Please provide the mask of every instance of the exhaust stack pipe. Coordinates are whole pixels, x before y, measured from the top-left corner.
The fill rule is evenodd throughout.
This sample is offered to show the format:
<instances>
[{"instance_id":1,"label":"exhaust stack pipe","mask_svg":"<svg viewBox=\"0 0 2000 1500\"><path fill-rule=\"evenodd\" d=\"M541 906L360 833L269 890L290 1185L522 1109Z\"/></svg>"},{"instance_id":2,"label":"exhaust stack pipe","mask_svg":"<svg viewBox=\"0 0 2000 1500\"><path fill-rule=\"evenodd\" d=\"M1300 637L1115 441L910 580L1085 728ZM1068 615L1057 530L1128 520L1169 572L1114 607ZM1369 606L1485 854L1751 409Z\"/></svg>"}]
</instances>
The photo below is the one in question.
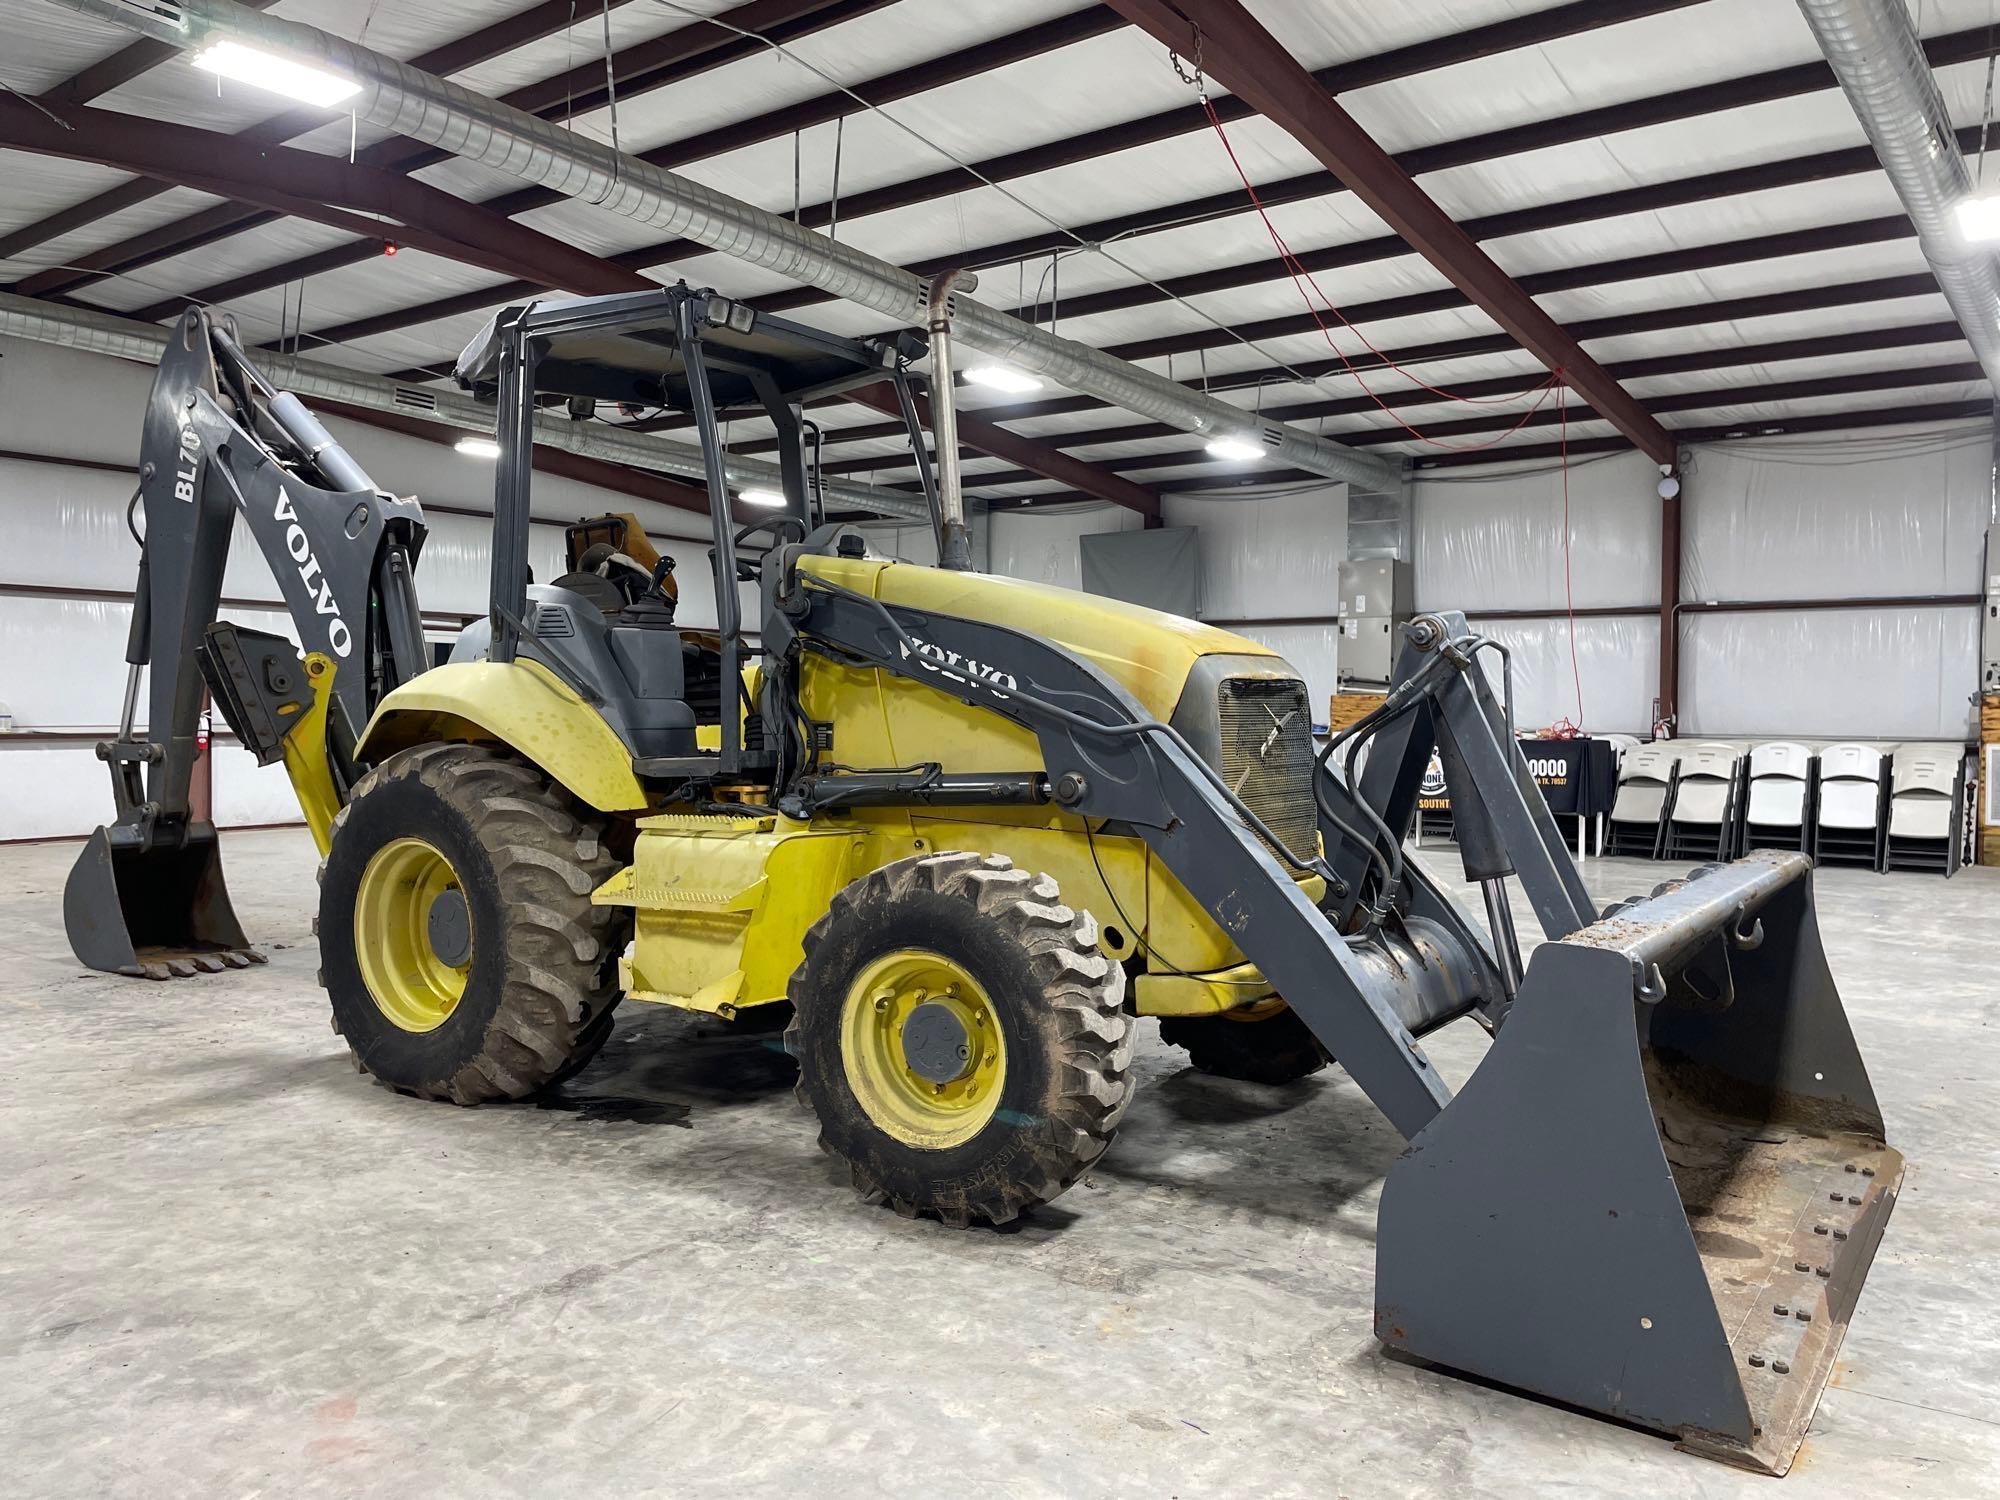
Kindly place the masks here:
<instances>
[{"instance_id":1,"label":"exhaust stack pipe","mask_svg":"<svg viewBox=\"0 0 2000 1500\"><path fill-rule=\"evenodd\" d=\"M977 289L977 275L965 270L950 270L940 274L931 281L927 302L928 326L932 364L930 398L937 473L938 514L935 519L940 567L965 572L971 565L958 451L955 403L955 378L951 333L954 291Z\"/></svg>"}]
</instances>

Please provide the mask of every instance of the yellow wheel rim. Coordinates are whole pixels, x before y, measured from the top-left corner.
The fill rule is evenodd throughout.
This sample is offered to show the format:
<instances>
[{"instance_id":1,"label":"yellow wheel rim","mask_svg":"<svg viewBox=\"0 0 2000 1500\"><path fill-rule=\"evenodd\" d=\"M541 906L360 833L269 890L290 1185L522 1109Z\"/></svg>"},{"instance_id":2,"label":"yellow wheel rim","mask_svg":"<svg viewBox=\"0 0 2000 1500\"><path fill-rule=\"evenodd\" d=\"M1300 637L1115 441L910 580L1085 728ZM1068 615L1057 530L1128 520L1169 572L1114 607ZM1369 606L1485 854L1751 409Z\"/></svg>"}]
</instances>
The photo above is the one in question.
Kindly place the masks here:
<instances>
[{"instance_id":1,"label":"yellow wheel rim","mask_svg":"<svg viewBox=\"0 0 2000 1500\"><path fill-rule=\"evenodd\" d=\"M416 838L400 838L385 845L371 857L362 874L356 894L353 937L360 973L375 1004L394 1025L409 1032L428 1032L445 1023L463 995L472 961L469 930L461 963L448 962L433 947L432 915L441 897L454 892L463 903L463 890L451 862L431 844Z\"/></svg>"},{"instance_id":2,"label":"yellow wheel rim","mask_svg":"<svg viewBox=\"0 0 2000 1500\"><path fill-rule=\"evenodd\" d=\"M989 995L963 966L930 950L901 949L873 961L856 974L843 1001L840 1054L850 1089L870 1120L897 1140L922 1149L945 1150L975 1137L994 1116L1005 1080L1006 1048Z\"/></svg>"}]
</instances>

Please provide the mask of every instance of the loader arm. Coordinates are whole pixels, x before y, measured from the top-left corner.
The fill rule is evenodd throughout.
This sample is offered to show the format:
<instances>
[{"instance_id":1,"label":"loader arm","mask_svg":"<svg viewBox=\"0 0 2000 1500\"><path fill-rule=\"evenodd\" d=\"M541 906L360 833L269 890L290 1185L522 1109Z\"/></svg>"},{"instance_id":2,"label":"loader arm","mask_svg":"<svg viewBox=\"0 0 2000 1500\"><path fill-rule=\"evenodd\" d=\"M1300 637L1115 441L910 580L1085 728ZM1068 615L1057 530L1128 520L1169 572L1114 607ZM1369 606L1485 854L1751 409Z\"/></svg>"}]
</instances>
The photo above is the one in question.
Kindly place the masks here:
<instances>
[{"instance_id":1,"label":"loader arm","mask_svg":"<svg viewBox=\"0 0 2000 1500\"><path fill-rule=\"evenodd\" d=\"M417 504L382 492L298 398L275 387L242 352L228 326L200 308L180 318L163 352L144 420L138 497L146 519L127 650L128 680L118 736L97 749L110 768L116 815L91 838L65 889L65 918L73 950L91 968L161 977L255 960L228 899L211 824L193 819L190 797L205 689L211 691L243 743L265 764L284 758L317 835L353 776L348 754L379 696L423 670L425 648L412 571L426 531ZM301 643L217 621L232 536L239 517L269 564ZM146 722L136 728L140 679L149 667Z\"/></svg>"},{"instance_id":2,"label":"loader arm","mask_svg":"<svg viewBox=\"0 0 2000 1500\"><path fill-rule=\"evenodd\" d=\"M1344 935L1279 863L1238 799L1173 729L1151 717L1126 689L1092 664L1037 637L986 622L893 606L805 573L790 600L792 627L811 648L905 676L1024 724L1037 734L1055 801L1079 817L1131 826L1343 1064L1369 1097L1407 1138L1437 1117L1452 1097L1416 1038L1472 1010L1482 998L1477 979L1493 969L1461 923L1455 929L1418 918ZM979 663L982 670L952 671L945 662Z\"/></svg>"},{"instance_id":3,"label":"loader arm","mask_svg":"<svg viewBox=\"0 0 2000 1500\"><path fill-rule=\"evenodd\" d=\"M1457 614L1413 621L1392 693L1358 739L1376 739L1365 773L1321 771L1324 909L1280 865L1249 811L1180 737L1092 664L1037 638L986 623L890 604L803 571L780 604L804 648L921 682L1034 730L1057 804L1140 835L1411 1144L1386 1179L1377 1237L1376 1335L1392 1348L1676 1435L1685 1447L1748 1468L1783 1474L1810 1422L1903 1176L1818 941L1807 861L1771 853L1703 871L1597 915L1478 662L1485 645ZM1487 893L1491 952L1440 890L1400 858L1422 766L1434 746L1447 763L1466 871ZM1475 1012L1496 1038L1457 1101L1436 1074L1417 1038ZM1505 895L1517 875L1547 936L1524 974Z\"/></svg>"}]
</instances>

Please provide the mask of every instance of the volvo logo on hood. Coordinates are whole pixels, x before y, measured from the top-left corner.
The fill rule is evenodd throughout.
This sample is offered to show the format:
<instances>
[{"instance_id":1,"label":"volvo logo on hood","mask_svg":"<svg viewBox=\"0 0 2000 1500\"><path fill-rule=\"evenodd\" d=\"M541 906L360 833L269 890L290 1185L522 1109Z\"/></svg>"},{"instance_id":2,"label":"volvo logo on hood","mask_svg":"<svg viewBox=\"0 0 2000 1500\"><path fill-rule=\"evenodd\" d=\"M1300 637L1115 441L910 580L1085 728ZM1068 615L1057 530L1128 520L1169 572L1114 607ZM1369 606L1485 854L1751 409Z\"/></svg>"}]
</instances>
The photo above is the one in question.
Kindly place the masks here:
<instances>
[{"instance_id":1,"label":"volvo logo on hood","mask_svg":"<svg viewBox=\"0 0 2000 1500\"><path fill-rule=\"evenodd\" d=\"M901 660L915 658L921 667L957 681L976 683L1000 692L1019 690L1016 678L1011 674L916 637L910 636L917 649L913 652L909 644L898 642Z\"/></svg>"}]
</instances>

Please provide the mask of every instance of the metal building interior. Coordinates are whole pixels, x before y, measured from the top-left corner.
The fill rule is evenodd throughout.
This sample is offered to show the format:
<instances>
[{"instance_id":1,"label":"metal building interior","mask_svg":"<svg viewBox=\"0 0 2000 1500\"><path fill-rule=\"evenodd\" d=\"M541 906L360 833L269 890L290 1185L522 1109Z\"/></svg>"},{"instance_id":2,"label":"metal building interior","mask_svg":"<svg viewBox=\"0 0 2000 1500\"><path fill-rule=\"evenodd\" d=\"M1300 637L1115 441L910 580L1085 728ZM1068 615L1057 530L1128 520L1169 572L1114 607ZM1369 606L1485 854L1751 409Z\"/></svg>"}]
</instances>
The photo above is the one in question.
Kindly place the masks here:
<instances>
[{"instance_id":1,"label":"metal building interior","mask_svg":"<svg viewBox=\"0 0 2000 1500\"><path fill-rule=\"evenodd\" d=\"M0 1336L11 1495L763 1494L1235 1495L2000 1495L2000 1358L1984 1287L2000 1262L2000 280L1994 0L0 0L0 1015Z\"/></svg>"}]
</instances>

